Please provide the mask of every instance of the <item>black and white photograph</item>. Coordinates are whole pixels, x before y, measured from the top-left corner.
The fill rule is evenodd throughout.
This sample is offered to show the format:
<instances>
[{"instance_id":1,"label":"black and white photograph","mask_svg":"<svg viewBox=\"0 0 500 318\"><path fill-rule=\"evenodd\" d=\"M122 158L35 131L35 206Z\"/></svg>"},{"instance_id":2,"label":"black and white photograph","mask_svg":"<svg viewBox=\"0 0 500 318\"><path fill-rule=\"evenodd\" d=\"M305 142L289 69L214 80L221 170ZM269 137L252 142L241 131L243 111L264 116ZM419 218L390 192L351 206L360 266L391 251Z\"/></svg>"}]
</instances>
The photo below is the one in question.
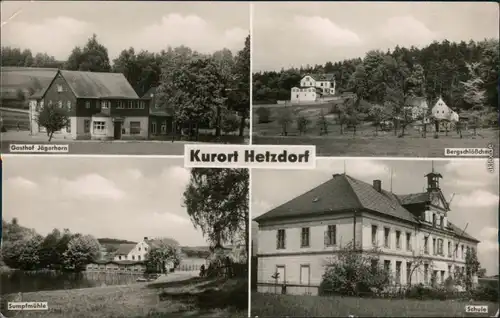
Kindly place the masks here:
<instances>
[{"instance_id":1,"label":"black and white photograph","mask_svg":"<svg viewBox=\"0 0 500 318\"><path fill-rule=\"evenodd\" d=\"M116 157L19 156L3 158L3 198L2 233L0 271L2 308L1 313L7 317L100 317L248 317L248 308L249 174L247 169L184 169L183 160L178 158ZM7 303L46 302L48 310L29 310L21 312L7 309Z\"/></svg>"},{"instance_id":2,"label":"black and white photograph","mask_svg":"<svg viewBox=\"0 0 500 318\"><path fill-rule=\"evenodd\" d=\"M498 243L499 175L488 171L483 160L383 160L319 158L315 170L253 170L251 207L252 227L252 274L251 316L266 317L491 317L498 311L499 247ZM487 306L486 312L472 314L466 312L467 305Z\"/></svg>"},{"instance_id":3,"label":"black and white photograph","mask_svg":"<svg viewBox=\"0 0 500 318\"><path fill-rule=\"evenodd\" d=\"M22 145L47 144L71 154L183 155L185 143L249 144L250 80L250 16L249 3L178 2L58 1L12 1L2 3L1 92L1 149L3 153L18 152L27 147Z\"/></svg>"},{"instance_id":4,"label":"black and white photograph","mask_svg":"<svg viewBox=\"0 0 500 318\"><path fill-rule=\"evenodd\" d=\"M446 148L480 148L489 153L488 147L498 147L499 11L496 2L409 2L330 2L304 3L260 2L254 4L252 24L252 113L252 144L317 145L317 156L382 157L445 157ZM494 157L498 157L498 149L493 149Z\"/></svg>"}]
</instances>

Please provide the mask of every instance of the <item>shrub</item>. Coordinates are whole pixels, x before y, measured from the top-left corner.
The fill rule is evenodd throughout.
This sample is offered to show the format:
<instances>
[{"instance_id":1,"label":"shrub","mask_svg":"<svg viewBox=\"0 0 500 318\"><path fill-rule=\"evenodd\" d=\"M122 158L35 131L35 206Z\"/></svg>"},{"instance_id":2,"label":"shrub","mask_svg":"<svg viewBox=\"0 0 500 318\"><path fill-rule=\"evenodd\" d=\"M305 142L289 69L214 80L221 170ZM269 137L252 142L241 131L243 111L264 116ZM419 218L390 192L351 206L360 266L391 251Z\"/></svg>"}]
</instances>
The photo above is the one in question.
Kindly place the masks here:
<instances>
[{"instance_id":1,"label":"shrub","mask_svg":"<svg viewBox=\"0 0 500 318\"><path fill-rule=\"evenodd\" d=\"M498 286L495 286L487 284L488 285L481 285L477 288L472 291L471 294L471 298L475 300L476 301L486 301L497 302L499 298L499 290Z\"/></svg>"},{"instance_id":2,"label":"shrub","mask_svg":"<svg viewBox=\"0 0 500 318\"><path fill-rule=\"evenodd\" d=\"M7 128L6 130L5 126L2 126L1 128L1 132L7 132Z\"/></svg>"},{"instance_id":3,"label":"shrub","mask_svg":"<svg viewBox=\"0 0 500 318\"><path fill-rule=\"evenodd\" d=\"M222 121L221 125L222 131L226 134L231 133L235 131L239 128L240 123L240 119L239 118L236 114L231 113L227 113L222 117Z\"/></svg>"},{"instance_id":4,"label":"shrub","mask_svg":"<svg viewBox=\"0 0 500 318\"><path fill-rule=\"evenodd\" d=\"M373 294L377 290L381 290L388 286L390 282L390 274L382 268L379 264L378 256L376 254L368 255L358 252L350 246L349 246L338 252L338 259L334 261L324 273L319 289L319 293L323 295L329 294L350 295L360 296Z\"/></svg>"},{"instance_id":5,"label":"shrub","mask_svg":"<svg viewBox=\"0 0 500 318\"><path fill-rule=\"evenodd\" d=\"M271 113L269 109L265 107L259 107L256 111L256 113L258 117L258 123L267 123L271 122Z\"/></svg>"},{"instance_id":6,"label":"shrub","mask_svg":"<svg viewBox=\"0 0 500 318\"><path fill-rule=\"evenodd\" d=\"M306 133L310 122L305 116L301 115L297 118L297 127L298 131L302 134L304 134Z\"/></svg>"}]
</instances>

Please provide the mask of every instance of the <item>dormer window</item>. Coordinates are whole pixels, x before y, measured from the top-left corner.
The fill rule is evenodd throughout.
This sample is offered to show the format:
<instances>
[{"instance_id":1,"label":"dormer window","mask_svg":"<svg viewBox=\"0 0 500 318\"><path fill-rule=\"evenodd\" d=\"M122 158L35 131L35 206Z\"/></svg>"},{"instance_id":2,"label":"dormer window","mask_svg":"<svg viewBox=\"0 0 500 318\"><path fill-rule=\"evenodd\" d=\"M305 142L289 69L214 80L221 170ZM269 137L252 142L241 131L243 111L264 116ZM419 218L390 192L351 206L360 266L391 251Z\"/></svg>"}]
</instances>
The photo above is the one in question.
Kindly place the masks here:
<instances>
[{"instance_id":1,"label":"dormer window","mask_svg":"<svg viewBox=\"0 0 500 318\"><path fill-rule=\"evenodd\" d=\"M63 92L63 86L61 85L57 85L57 92L59 93Z\"/></svg>"}]
</instances>

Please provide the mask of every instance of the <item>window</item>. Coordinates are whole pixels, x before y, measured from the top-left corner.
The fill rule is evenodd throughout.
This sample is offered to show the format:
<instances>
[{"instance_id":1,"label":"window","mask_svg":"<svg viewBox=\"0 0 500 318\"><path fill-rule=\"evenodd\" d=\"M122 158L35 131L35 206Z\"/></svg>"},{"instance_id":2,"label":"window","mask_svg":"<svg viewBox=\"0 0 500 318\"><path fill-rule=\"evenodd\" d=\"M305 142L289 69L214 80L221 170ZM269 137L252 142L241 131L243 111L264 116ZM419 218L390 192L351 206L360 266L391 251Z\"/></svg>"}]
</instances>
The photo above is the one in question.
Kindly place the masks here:
<instances>
[{"instance_id":1,"label":"window","mask_svg":"<svg viewBox=\"0 0 500 318\"><path fill-rule=\"evenodd\" d=\"M336 225L328 225L327 231L325 233L325 246L332 246L336 245Z\"/></svg>"},{"instance_id":2,"label":"window","mask_svg":"<svg viewBox=\"0 0 500 318\"><path fill-rule=\"evenodd\" d=\"M440 216L440 225L443 230L444 227L444 216Z\"/></svg>"},{"instance_id":3,"label":"window","mask_svg":"<svg viewBox=\"0 0 500 318\"><path fill-rule=\"evenodd\" d=\"M286 234L284 229L279 229L277 232L277 249L285 249L285 234Z\"/></svg>"},{"instance_id":4,"label":"window","mask_svg":"<svg viewBox=\"0 0 500 318\"><path fill-rule=\"evenodd\" d=\"M85 105L86 109L90 109L91 105L90 101L85 101Z\"/></svg>"},{"instance_id":5,"label":"window","mask_svg":"<svg viewBox=\"0 0 500 318\"><path fill-rule=\"evenodd\" d=\"M119 260L123 259L122 258L121 254L119 257L118 255Z\"/></svg>"},{"instance_id":6,"label":"window","mask_svg":"<svg viewBox=\"0 0 500 318\"><path fill-rule=\"evenodd\" d=\"M412 233L408 232L406 234L406 248L409 252L410 251L412 250L411 239L411 234Z\"/></svg>"},{"instance_id":7,"label":"window","mask_svg":"<svg viewBox=\"0 0 500 318\"><path fill-rule=\"evenodd\" d=\"M451 247L451 243L452 242L448 241L448 257L451 257L452 255Z\"/></svg>"},{"instance_id":8,"label":"window","mask_svg":"<svg viewBox=\"0 0 500 318\"><path fill-rule=\"evenodd\" d=\"M406 265L406 282L409 284L411 281L412 268L412 264L411 262L407 262Z\"/></svg>"},{"instance_id":9,"label":"window","mask_svg":"<svg viewBox=\"0 0 500 318\"><path fill-rule=\"evenodd\" d=\"M391 247L390 246L390 242L389 238L390 230L389 228L384 228L384 246L387 248Z\"/></svg>"},{"instance_id":10,"label":"window","mask_svg":"<svg viewBox=\"0 0 500 318\"><path fill-rule=\"evenodd\" d=\"M67 110L70 111L71 111L72 105L71 101L67 101Z\"/></svg>"},{"instance_id":11,"label":"window","mask_svg":"<svg viewBox=\"0 0 500 318\"><path fill-rule=\"evenodd\" d=\"M145 107L145 102L144 101L140 101L139 103L139 107L140 109L144 109Z\"/></svg>"},{"instance_id":12,"label":"window","mask_svg":"<svg viewBox=\"0 0 500 318\"><path fill-rule=\"evenodd\" d=\"M58 107L61 108L63 107L63 101L59 100L57 103Z\"/></svg>"},{"instance_id":13,"label":"window","mask_svg":"<svg viewBox=\"0 0 500 318\"><path fill-rule=\"evenodd\" d=\"M443 239L438 239L437 244L438 244L437 249L438 247L437 254L443 256L444 256L443 247L444 243Z\"/></svg>"},{"instance_id":14,"label":"window","mask_svg":"<svg viewBox=\"0 0 500 318\"><path fill-rule=\"evenodd\" d=\"M452 266L450 265L448 265L448 277L452 278Z\"/></svg>"},{"instance_id":15,"label":"window","mask_svg":"<svg viewBox=\"0 0 500 318\"><path fill-rule=\"evenodd\" d=\"M470 248L468 245L466 248L466 255L470 253Z\"/></svg>"},{"instance_id":16,"label":"window","mask_svg":"<svg viewBox=\"0 0 500 318\"><path fill-rule=\"evenodd\" d=\"M441 283L444 283L445 281L445 272L443 269L441 272Z\"/></svg>"},{"instance_id":17,"label":"window","mask_svg":"<svg viewBox=\"0 0 500 318\"><path fill-rule=\"evenodd\" d=\"M141 247L140 248L139 246L138 251L141 251Z\"/></svg>"},{"instance_id":18,"label":"window","mask_svg":"<svg viewBox=\"0 0 500 318\"><path fill-rule=\"evenodd\" d=\"M109 109L110 107L110 102L108 101L101 101L101 108L104 109Z\"/></svg>"},{"instance_id":19,"label":"window","mask_svg":"<svg viewBox=\"0 0 500 318\"><path fill-rule=\"evenodd\" d=\"M372 273L375 273L378 267L378 260L376 259L371 259L371 267Z\"/></svg>"},{"instance_id":20,"label":"window","mask_svg":"<svg viewBox=\"0 0 500 318\"><path fill-rule=\"evenodd\" d=\"M437 253L436 243L436 239L434 238L433 237L432 244L432 249L433 255L436 255Z\"/></svg>"},{"instance_id":21,"label":"window","mask_svg":"<svg viewBox=\"0 0 500 318\"><path fill-rule=\"evenodd\" d=\"M63 86L61 85L57 85L57 91L58 93L63 92Z\"/></svg>"},{"instance_id":22,"label":"window","mask_svg":"<svg viewBox=\"0 0 500 318\"><path fill-rule=\"evenodd\" d=\"M68 119L66 127L66 131L67 133L71 133L71 121L69 120Z\"/></svg>"},{"instance_id":23,"label":"window","mask_svg":"<svg viewBox=\"0 0 500 318\"><path fill-rule=\"evenodd\" d=\"M151 132L152 134L156 134L157 133L157 129L156 122L152 122L151 125Z\"/></svg>"},{"instance_id":24,"label":"window","mask_svg":"<svg viewBox=\"0 0 500 318\"><path fill-rule=\"evenodd\" d=\"M378 244L377 239L378 227L376 225L372 225L372 229L371 233L372 239L372 245L377 246Z\"/></svg>"},{"instance_id":25,"label":"window","mask_svg":"<svg viewBox=\"0 0 500 318\"><path fill-rule=\"evenodd\" d=\"M163 121L161 127L161 132L162 134L166 134L167 130L167 122L165 121Z\"/></svg>"},{"instance_id":26,"label":"window","mask_svg":"<svg viewBox=\"0 0 500 318\"><path fill-rule=\"evenodd\" d=\"M428 239L429 237L427 236L425 237L424 238L424 252L425 254L429 254L428 243Z\"/></svg>"},{"instance_id":27,"label":"window","mask_svg":"<svg viewBox=\"0 0 500 318\"><path fill-rule=\"evenodd\" d=\"M49 100L48 102L48 106L52 106L53 102L52 104L52 100Z\"/></svg>"},{"instance_id":28,"label":"window","mask_svg":"<svg viewBox=\"0 0 500 318\"><path fill-rule=\"evenodd\" d=\"M401 231L396 231L396 248L399 249L401 248Z\"/></svg>"},{"instance_id":29,"label":"window","mask_svg":"<svg viewBox=\"0 0 500 318\"><path fill-rule=\"evenodd\" d=\"M122 101L118 101L117 104L117 109L124 109L124 102Z\"/></svg>"},{"instance_id":30,"label":"window","mask_svg":"<svg viewBox=\"0 0 500 318\"><path fill-rule=\"evenodd\" d=\"M128 101L128 107L126 108L131 109L133 108L133 103L134 105L133 101Z\"/></svg>"},{"instance_id":31,"label":"window","mask_svg":"<svg viewBox=\"0 0 500 318\"><path fill-rule=\"evenodd\" d=\"M141 256L139 254L138 259L139 260L141 260Z\"/></svg>"},{"instance_id":32,"label":"window","mask_svg":"<svg viewBox=\"0 0 500 318\"><path fill-rule=\"evenodd\" d=\"M402 262L400 261L396 261L396 283L399 284L401 283L401 266Z\"/></svg>"},{"instance_id":33,"label":"window","mask_svg":"<svg viewBox=\"0 0 500 318\"><path fill-rule=\"evenodd\" d=\"M455 257L459 258L458 257L458 249L459 245L457 242L455 245Z\"/></svg>"},{"instance_id":34,"label":"window","mask_svg":"<svg viewBox=\"0 0 500 318\"><path fill-rule=\"evenodd\" d=\"M384 263L384 269L387 273L388 272L391 270L391 261L389 260L385 260Z\"/></svg>"},{"instance_id":35,"label":"window","mask_svg":"<svg viewBox=\"0 0 500 318\"><path fill-rule=\"evenodd\" d=\"M133 254L132 256L132 260L135 260L135 256Z\"/></svg>"},{"instance_id":36,"label":"window","mask_svg":"<svg viewBox=\"0 0 500 318\"><path fill-rule=\"evenodd\" d=\"M131 120L130 125L130 134L134 135L135 134L140 134L141 131L140 122L134 121L133 123Z\"/></svg>"},{"instance_id":37,"label":"window","mask_svg":"<svg viewBox=\"0 0 500 318\"><path fill-rule=\"evenodd\" d=\"M424 283L427 284L428 284L429 280L429 266L428 264L424 264Z\"/></svg>"},{"instance_id":38,"label":"window","mask_svg":"<svg viewBox=\"0 0 500 318\"><path fill-rule=\"evenodd\" d=\"M101 121L94 121L93 123L93 127L94 133L103 133L105 130L105 122Z\"/></svg>"},{"instance_id":39,"label":"window","mask_svg":"<svg viewBox=\"0 0 500 318\"><path fill-rule=\"evenodd\" d=\"M84 121L84 133L90 133L90 120L86 119Z\"/></svg>"},{"instance_id":40,"label":"window","mask_svg":"<svg viewBox=\"0 0 500 318\"><path fill-rule=\"evenodd\" d=\"M463 260L464 256L464 246L462 243L461 248L461 257Z\"/></svg>"},{"instance_id":41,"label":"window","mask_svg":"<svg viewBox=\"0 0 500 318\"><path fill-rule=\"evenodd\" d=\"M436 225L436 215L434 212L432 215L432 223L435 228Z\"/></svg>"},{"instance_id":42,"label":"window","mask_svg":"<svg viewBox=\"0 0 500 318\"><path fill-rule=\"evenodd\" d=\"M310 245L309 238L310 240L310 233L309 228L302 228L301 231L301 247L309 247Z\"/></svg>"}]
</instances>

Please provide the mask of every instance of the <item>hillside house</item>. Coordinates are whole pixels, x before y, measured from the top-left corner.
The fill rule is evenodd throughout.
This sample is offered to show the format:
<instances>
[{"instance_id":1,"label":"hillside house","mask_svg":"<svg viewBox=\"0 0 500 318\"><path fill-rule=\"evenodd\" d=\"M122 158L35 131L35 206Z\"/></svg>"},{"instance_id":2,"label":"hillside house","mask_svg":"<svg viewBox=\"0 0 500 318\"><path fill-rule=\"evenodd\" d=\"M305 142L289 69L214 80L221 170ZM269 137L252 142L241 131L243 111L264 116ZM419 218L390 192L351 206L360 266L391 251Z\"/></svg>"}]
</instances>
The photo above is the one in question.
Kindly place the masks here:
<instances>
[{"instance_id":1,"label":"hillside house","mask_svg":"<svg viewBox=\"0 0 500 318\"><path fill-rule=\"evenodd\" d=\"M30 98L30 110L31 134L43 133L43 127L38 127L37 118L40 109L45 105L55 105L66 108L69 113L69 125L60 132L65 138L76 139L144 139L148 138L149 116L148 101L138 97L131 85L121 73L107 73L72 71L59 70L48 86L35 93Z\"/></svg>"},{"instance_id":2,"label":"hillside house","mask_svg":"<svg viewBox=\"0 0 500 318\"><path fill-rule=\"evenodd\" d=\"M300 87L293 87L291 90L291 97L290 99L292 103L314 102L322 98L335 95L336 84L334 74L319 74L317 75L307 75L302 78L300 82Z\"/></svg>"},{"instance_id":3,"label":"hillside house","mask_svg":"<svg viewBox=\"0 0 500 318\"><path fill-rule=\"evenodd\" d=\"M325 268L340 248L354 241L359 249L365 253L377 248L381 249L380 261L394 275L394 284L405 285L409 283L440 284L457 271L464 272L466 250L470 248L476 250L479 241L448 221L451 210L439 186L440 173L432 172L426 175L428 191L404 195L398 195L384 190L380 180L373 180L373 185L344 174L335 174L332 179L256 218L259 225L258 266L257 289L261 292L275 292L274 273L279 273L278 284L287 284L286 293L299 294L317 294ZM412 270L416 263L420 265L417 270Z\"/></svg>"}]
</instances>

